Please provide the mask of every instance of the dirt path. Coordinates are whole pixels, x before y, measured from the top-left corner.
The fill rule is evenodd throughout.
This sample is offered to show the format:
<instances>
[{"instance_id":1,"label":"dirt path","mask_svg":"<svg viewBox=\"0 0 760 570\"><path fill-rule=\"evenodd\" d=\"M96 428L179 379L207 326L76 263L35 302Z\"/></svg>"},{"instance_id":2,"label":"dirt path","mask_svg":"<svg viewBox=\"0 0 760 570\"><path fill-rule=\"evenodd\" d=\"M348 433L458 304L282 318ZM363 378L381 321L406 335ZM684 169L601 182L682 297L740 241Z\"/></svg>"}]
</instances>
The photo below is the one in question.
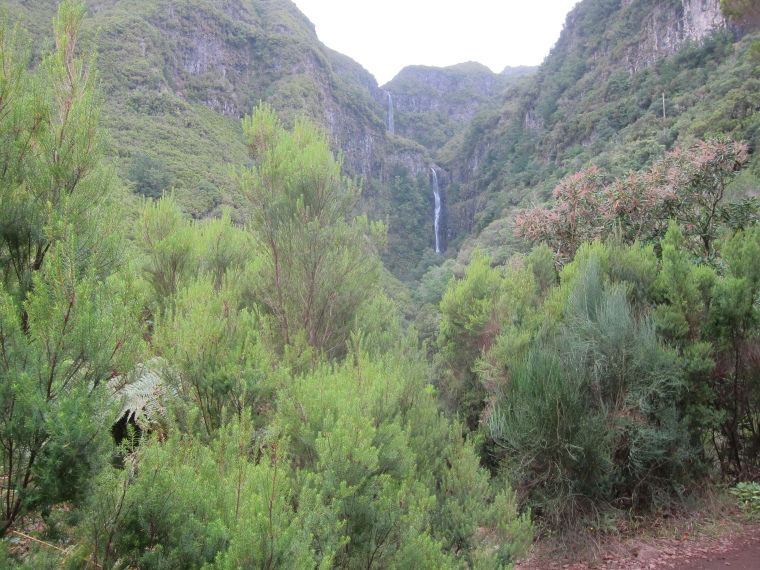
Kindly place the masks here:
<instances>
[{"instance_id":1,"label":"dirt path","mask_svg":"<svg viewBox=\"0 0 760 570\"><path fill-rule=\"evenodd\" d=\"M718 544L706 544L685 555L683 560L679 560L671 567L677 570L724 570L728 568L746 570L760 570L760 529L755 528L740 535L723 537Z\"/></svg>"},{"instance_id":2,"label":"dirt path","mask_svg":"<svg viewBox=\"0 0 760 570\"><path fill-rule=\"evenodd\" d=\"M515 570L585 570L590 568L612 570L760 570L760 525L754 524L736 528L722 536L716 537L683 537L679 539L663 539L633 540L611 543L605 547L604 552L599 558L591 562L581 562L564 559L551 559L536 554L528 560L517 565Z\"/></svg>"}]
</instances>

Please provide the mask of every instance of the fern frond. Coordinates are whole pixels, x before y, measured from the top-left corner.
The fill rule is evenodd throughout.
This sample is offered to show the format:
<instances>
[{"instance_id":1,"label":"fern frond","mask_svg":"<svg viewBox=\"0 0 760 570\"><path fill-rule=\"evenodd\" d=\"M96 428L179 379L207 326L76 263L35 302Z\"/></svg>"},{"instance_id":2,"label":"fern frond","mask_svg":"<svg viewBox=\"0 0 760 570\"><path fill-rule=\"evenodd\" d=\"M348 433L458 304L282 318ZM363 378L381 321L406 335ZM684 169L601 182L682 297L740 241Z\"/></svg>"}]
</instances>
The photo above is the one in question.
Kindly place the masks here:
<instances>
[{"instance_id":1,"label":"fern frond","mask_svg":"<svg viewBox=\"0 0 760 570\"><path fill-rule=\"evenodd\" d=\"M130 374L113 378L108 384L114 391L114 398L119 399L123 402L121 410L117 416L120 420L126 415L128 420L133 419L136 425L145 430L164 424L166 420L166 405L167 401L176 397L175 391L164 383L160 371L166 367L163 359L153 359L145 363L138 364Z\"/></svg>"}]
</instances>

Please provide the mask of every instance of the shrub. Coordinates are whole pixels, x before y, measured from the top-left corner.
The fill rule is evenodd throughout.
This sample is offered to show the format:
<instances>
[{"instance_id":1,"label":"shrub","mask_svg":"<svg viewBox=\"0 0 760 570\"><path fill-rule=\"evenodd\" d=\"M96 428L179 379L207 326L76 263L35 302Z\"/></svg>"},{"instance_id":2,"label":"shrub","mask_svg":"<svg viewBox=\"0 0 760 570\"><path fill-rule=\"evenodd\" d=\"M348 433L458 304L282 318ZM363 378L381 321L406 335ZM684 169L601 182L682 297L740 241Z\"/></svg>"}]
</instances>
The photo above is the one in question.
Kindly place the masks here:
<instances>
[{"instance_id":1,"label":"shrub","mask_svg":"<svg viewBox=\"0 0 760 570\"><path fill-rule=\"evenodd\" d=\"M533 346L526 358L507 368L508 376L490 411L488 426L494 442L504 450L503 464L522 499L555 528L575 524L585 517L595 518L610 506L641 509L666 502L678 496L680 484L688 480L693 453L688 432L675 404L682 390L681 363L676 353L659 345L653 321L644 314L636 317L622 287L604 283L598 257L592 255L579 267L564 309L565 325L557 335Z\"/></svg>"}]
</instances>

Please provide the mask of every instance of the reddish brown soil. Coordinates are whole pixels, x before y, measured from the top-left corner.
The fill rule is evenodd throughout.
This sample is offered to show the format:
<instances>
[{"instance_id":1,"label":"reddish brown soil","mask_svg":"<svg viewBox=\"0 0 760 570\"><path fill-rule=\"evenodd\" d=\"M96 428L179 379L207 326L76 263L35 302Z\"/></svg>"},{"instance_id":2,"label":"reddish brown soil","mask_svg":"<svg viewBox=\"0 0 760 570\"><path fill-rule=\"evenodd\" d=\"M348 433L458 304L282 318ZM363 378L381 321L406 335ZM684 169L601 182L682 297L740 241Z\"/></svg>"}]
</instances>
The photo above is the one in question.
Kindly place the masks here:
<instances>
[{"instance_id":1,"label":"reddish brown soil","mask_svg":"<svg viewBox=\"0 0 760 570\"><path fill-rule=\"evenodd\" d=\"M754 570L760 570L760 524L738 526L730 523L727 533L717 537L694 537L684 536L679 539L669 538L640 540L634 539L609 543L604 546L601 553L593 557L592 561L579 561L564 557L558 558L545 555L539 551L533 554L530 559L517 565L515 570L585 570L590 568L616 570Z\"/></svg>"}]
</instances>

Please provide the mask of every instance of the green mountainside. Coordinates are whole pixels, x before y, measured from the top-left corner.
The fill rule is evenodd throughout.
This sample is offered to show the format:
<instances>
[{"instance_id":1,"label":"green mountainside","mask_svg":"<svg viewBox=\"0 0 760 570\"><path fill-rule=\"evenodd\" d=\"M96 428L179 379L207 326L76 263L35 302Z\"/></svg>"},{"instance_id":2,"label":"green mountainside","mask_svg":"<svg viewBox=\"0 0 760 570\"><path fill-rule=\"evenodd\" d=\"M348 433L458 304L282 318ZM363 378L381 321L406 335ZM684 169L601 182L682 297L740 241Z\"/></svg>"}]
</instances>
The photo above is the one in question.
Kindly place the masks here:
<instances>
[{"instance_id":1,"label":"green mountainside","mask_svg":"<svg viewBox=\"0 0 760 570\"><path fill-rule=\"evenodd\" d=\"M374 78L353 60L322 45L312 25L290 0L231 0L226 2L169 0L88 0L84 31L96 40L101 84L104 97L105 125L110 133L111 151L122 179L137 193L155 198L171 188L182 210L196 218L211 215L224 205L232 206L240 220L244 203L232 182L231 165L244 164L247 155L238 121L262 100L273 106L287 127L299 116L306 116L327 131L332 150L342 152L345 172L364 180L360 207L373 218L389 221L389 247L384 255L387 264L398 276L408 279L424 254L432 248L432 198L427 177L434 160L429 155L449 140L479 108L513 79L493 73L478 64L465 64L444 70L428 69L430 73L447 79L446 89L439 89L444 106L438 113L399 114L400 126L412 121L417 127L406 136L387 133L388 100ZM33 53L51 43L47 23L55 13L56 1L30 3L13 0L5 3L11 22L19 17L34 38ZM406 101L421 84L410 83L408 72L393 84L400 102Z\"/></svg>"},{"instance_id":2,"label":"green mountainside","mask_svg":"<svg viewBox=\"0 0 760 570\"><path fill-rule=\"evenodd\" d=\"M747 55L753 38L725 21L716 0L699 3L676 0L584 0L573 9L552 52L539 68L507 68L499 75L472 61L445 68L410 66L381 89L371 74L351 59L321 44L310 21L288 0L230 0L226 2L169 0L88 0L85 29L96 34L106 120L119 173L140 194L156 197L172 187L183 210L196 217L207 216L224 204L242 208L229 167L245 163L246 155L238 120L262 100L274 106L287 126L303 114L327 130L332 149L343 154L345 171L364 180L360 208L372 218L389 222L389 244L383 256L387 266L402 280L417 281L431 264L439 264L445 259L433 254L431 167L436 168L445 204L444 235L453 257L467 239L466 252L477 243L504 249L497 257L504 257L517 246L507 218L516 206L548 200L552 188L563 177L593 162L615 174L644 167L668 150L720 132L757 145L758 65ZM12 20L18 15L34 37L33 51L49 43L45 25L55 12L55 0L30 3L14 0L4 3ZM737 186L739 192L756 187L755 171L752 167ZM389 100L393 104L394 133L389 133Z\"/></svg>"},{"instance_id":3,"label":"green mountainside","mask_svg":"<svg viewBox=\"0 0 760 570\"><path fill-rule=\"evenodd\" d=\"M667 0L601 0L580 2L571 12L559 40L536 74L507 89L498 110L489 110L475 117L464 133L438 154L443 167L449 170L453 184L447 189L451 229L463 235L483 235L481 241L492 249L510 243L497 257L502 258L515 246L507 219L515 206L546 201L557 181L593 162L616 176L630 169L641 169L674 148L720 133L748 142L751 154L760 143L759 63L748 55L754 37L726 24L716 0L701 4ZM735 184L736 193L755 192L760 185L756 163Z\"/></svg>"},{"instance_id":4,"label":"green mountainside","mask_svg":"<svg viewBox=\"0 0 760 570\"><path fill-rule=\"evenodd\" d=\"M309 21L287 0L21 0L2 4L0 51L0 568L97 568L113 569L363 568L510 569L540 539L572 566L598 564L601 545L702 526L736 528L737 506L750 522L760 511L760 168L755 160L760 134L760 11L752 0L583 0L569 15L562 35L542 67L494 74L478 64L407 68L382 90L360 65L320 44Z\"/></svg>"},{"instance_id":5,"label":"green mountainside","mask_svg":"<svg viewBox=\"0 0 760 570\"><path fill-rule=\"evenodd\" d=\"M509 73L495 74L483 65L475 62L469 62L443 68L424 66L408 66L382 88L392 94L395 120L395 133L418 142L433 152L444 146L484 105L492 105L497 101L496 96L522 75L534 72L536 68L527 67L517 68L508 68Z\"/></svg>"},{"instance_id":6,"label":"green mountainside","mask_svg":"<svg viewBox=\"0 0 760 570\"><path fill-rule=\"evenodd\" d=\"M381 175L384 125L379 89L371 75L350 59L325 47L317 38L312 24L287 0L260 1L234 0L227 2L167 0L89 0L85 28L97 34L98 56L108 126L121 173L136 182L137 190L156 197L167 187L174 187L185 210L194 215L204 215L222 203L239 205L230 182L228 164L241 164L246 156L238 121L263 99L275 107L288 125L299 115L305 115L326 128L335 149L344 151L348 171L368 177ZM51 20L56 2L31 3L11 1L6 4L12 19L21 14L24 26L40 39L44 37L40 23Z\"/></svg>"}]
</instances>

